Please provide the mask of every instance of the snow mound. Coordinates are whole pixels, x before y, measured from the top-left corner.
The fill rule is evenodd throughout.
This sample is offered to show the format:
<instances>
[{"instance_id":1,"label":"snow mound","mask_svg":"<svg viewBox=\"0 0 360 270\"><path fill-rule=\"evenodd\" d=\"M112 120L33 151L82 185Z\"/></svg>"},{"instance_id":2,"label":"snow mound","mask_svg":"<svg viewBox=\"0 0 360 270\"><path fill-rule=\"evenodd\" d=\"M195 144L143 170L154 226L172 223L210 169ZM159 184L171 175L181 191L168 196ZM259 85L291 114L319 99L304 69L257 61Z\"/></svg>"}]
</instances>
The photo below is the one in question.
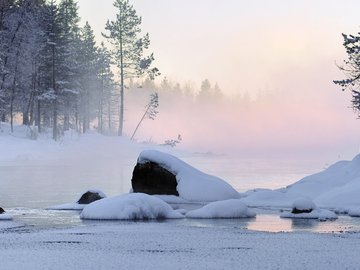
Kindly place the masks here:
<instances>
[{"instance_id":1,"label":"snow mound","mask_svg":"<svg viewBox=\"0 0 360 270\"><path fill-rule=\"evenodd\" d=\"M290 195L298 194L309 197L318 205L326 207L338 208L341 207L350 207L360 205L360 198L358 195L360 192L360 154L351 161L342 161L338 162L321 172L304 178L286 188L286 192Z\"/></svg>"},{"instance_id":2,"label":"snow mound","mask_svg":"<svg viewBox=\"0 0 360 270\"><path fill-rule=\"evenodd\" d=\"M1 214L0 215L0 220L12 220L13 219L12 215L5 213Z\"/></svg>"},{"instance_id":3,"label":"snow mound","mask_svg":"<svg viewBox=\"0 0 360 270\"><path fill-rule=\"evenodd\" d=\"M155 150L146 150L141 152L138 159L138 163L154 162L175 175L177 182L177 190L180 197L188 201L207 202L239 198L239 194L233 187L223 180L217 177L210 175L204 173L187 164L181 160L171 155Z\"/></svg>"},{"instance_id":4,"label":"snow mound","mask_svg":"<svg viewBox=\"0 0 360 270\"><path fill-rule=\"evenodd\" d=\"M282 190L273 190L261 189L259 190L253 190L246 193L246 197L241 199L243 202L249 206L256 207L271 207L288 208L292 207L292 204L296 199L304 197L300 195L290 195Z\"/></svg>"},{"instance_id":5,"label":"snow mound","mask_svg":"<svg viewBox=\"0 0 360 270\"><path fill-rule=\"evenodd\" d=\"M96 201L86 206L85 207L79 217L83 219L108 220L139 220L144 219L183 218L184 216L172 209L171 206L160 199L143 193L131 193L104 199Z\"/></svg>"},{"instance_id":6,"label":"snow mound","mask_svg":"<svg viewBox=\"0 0 360 270\"><path fill-rule=\"evenodd\" d=\"M348 215L352 217L360 217L360 207L356 207L358 208L352 208L348 209Z\"/></svg>"},{"instance_id":7,"label":"snow mound","mask_svg":"<svg viewBox=\"0 0 360 270\"><path fill-rule=\"evenodd\" d=\"M66 203L64 204L57 205L51 206L46 208L46 210L83 210L86 205L87 204L71 203Z\"/></svg>"},{"instance_id":8,"label":"snow mound","mask_svg":"<svg viewBox=\"0 0 360 270\"><path fill-rule=\"evenodd\" d=\"M290 212L285 212L280 215L281 218L286 218L305 219L318 219L321 221L329 220L333 220L338 218L336 214L333 212L329 210L320 209L316 209L308 213L306 213L294 214Z\"/></svg>"},{"instance_id":9,"label":"snow mound","mask_svg":"<svg viewBox=\"0 0 360 270\"><path fill-rule=\"evenodd\" d=\"M189 211L186 215L187 218L245 218L249 218L257 216L253 211L249 210L246 204L242 203L239 199L231 199L229 200L219 201L210 203L199 209Z\"/></svg>"},{"instance_id":10,"label":"snow mound","mask_svg":"<svg viewBox=\"0 0 360 270\"><path fill-rule=\"evenodd\" d=\"M158 198L169 204L190 204L191 202L185 200L177 196L173 195L151 195Z\"/></svg>"},{"instance_id":11,"label":"snow mound","mask_svg":"<svg viewBox=\"0 0 360 270\"><path fill-rule=\"evenodd\" d=\"M296 200L295 200L292 205L292 208L295 209L302 211L306 211L308 210L310 211L316 209L316 206L312 200L305 198L301 198Z\"/></svg>"}]
</instances>

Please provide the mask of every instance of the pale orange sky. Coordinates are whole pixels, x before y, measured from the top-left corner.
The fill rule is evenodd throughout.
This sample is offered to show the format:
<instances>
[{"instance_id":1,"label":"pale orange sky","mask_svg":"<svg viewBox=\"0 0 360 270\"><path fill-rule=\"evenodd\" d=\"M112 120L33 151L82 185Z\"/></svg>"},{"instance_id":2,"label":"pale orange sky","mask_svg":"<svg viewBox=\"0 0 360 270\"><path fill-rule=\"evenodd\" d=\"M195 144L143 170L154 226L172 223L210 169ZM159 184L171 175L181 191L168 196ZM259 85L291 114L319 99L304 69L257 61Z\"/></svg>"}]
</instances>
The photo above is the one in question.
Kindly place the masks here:
<instances>
[{"instance_id":1,"label":"pale orange sky","mask_svg":"<svg viewBox=\"0 0 360 270\"><path fill-rule=\"evenodd\" d=\"M262 0L245 1L239 0L216 1L212 0L135 0L131 2L143 19L143 30L150 33L151 49L156 59L156 65L168 79L182 82L191 81L199 86L201 81L207 77L212 83L218 82L222 90L229 95L242 94L246 91L255 97L259 91L273 92L283 97L282 103L289 105L288 109L296 108L298 128L296 134L286 129L292 129L290 117L294 117L294 111L288 117L270 100L265 107L270 108L272 117L268 122L267 130L272 136L270 141L260 136L258 140L252 141L251 145L261 145L270 149L275 148L273 144L299 144L302 148L311 147L319 141L323 148L336 146L338 152L344 149L348 156L359 153L360 139L360 123L350 108L350 97L331 82L342 77L335 64L345 59L341 33L357 33L360 29L360 19L358 15L360 8L360 1L320 0L316 1L306 0L276 0L272 1ZM79 0L80 15L84 21L88 20L99 39L107 19L115 17L115 10L112 5L113 0ZM239 132L235 127L229 124L226 132L212 133L219 147L229 147L219 143L222 139L236 144L236 137ZM187 143L191 146L201 145L202 140L189 132ZM245 120L263 126L258 116L252 114ZM313 129L317 136L309 142L306 137ZM244 138L255 138L250 129ZM216 145L210 136L206 145ZM186 126L178 126L179 130L186 130ZM208 130L217 130L209 124Z\"/></svg>"}]
</instances>

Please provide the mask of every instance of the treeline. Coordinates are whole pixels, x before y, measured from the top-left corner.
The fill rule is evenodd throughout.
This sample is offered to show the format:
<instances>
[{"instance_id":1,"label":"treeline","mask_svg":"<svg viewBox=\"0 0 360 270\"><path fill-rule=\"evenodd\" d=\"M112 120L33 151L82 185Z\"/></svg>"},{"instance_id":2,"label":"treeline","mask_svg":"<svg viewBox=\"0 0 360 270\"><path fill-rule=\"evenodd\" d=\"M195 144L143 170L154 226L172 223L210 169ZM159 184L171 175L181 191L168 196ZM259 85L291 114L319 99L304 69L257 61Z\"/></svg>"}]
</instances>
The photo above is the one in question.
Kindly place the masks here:
<instances>
[{"instance_id":1,"label":"treeline","mask_svg":"<svg viewBox=\"0 0 360 270\"><path fill-rule=\"evenodd\" d=\"M112 129L112 121L117 112L119 99L116 95L111 67L111 55L104 45L97 46L92 28L87 22L83 28L79 26L78 6L74 0L62 0L58 3L54 1L34 0L0 0L0 121L9 122L13 125L15 116L21 115L23 124L36 126L39 133L46 128L52 128L53 136L55 140L64 132L70 129L74 129L80 132L84 132L90 128L90 123L96 118L99 132L106 132Z\"/></svg>"}]
</instances>

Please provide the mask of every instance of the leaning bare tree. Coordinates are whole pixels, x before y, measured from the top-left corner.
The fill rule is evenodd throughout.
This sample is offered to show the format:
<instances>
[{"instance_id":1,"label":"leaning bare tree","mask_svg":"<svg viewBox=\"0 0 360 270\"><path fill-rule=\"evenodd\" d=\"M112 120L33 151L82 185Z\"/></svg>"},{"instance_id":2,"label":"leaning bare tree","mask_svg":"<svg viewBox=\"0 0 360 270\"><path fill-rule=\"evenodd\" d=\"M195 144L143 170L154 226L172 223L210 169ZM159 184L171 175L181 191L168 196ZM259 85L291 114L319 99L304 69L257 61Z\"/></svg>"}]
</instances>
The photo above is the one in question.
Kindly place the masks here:
<instances>
[{"instance_id":1,"label":"leaning bare tree","mask_svg":"<svg viewBox=\"0 0 360 270\"><path fill-rule=\"evenodd\" d=\"M137 131L144 119L149 119L154 120L156 116L158 113L157 109L159 105L159 98L158 93L155 93L150 95L150 100L148 104L146 105L146 109L143 115L135 129L131 137L131 141L133 139Z\"/></svg>"}]
</instances>

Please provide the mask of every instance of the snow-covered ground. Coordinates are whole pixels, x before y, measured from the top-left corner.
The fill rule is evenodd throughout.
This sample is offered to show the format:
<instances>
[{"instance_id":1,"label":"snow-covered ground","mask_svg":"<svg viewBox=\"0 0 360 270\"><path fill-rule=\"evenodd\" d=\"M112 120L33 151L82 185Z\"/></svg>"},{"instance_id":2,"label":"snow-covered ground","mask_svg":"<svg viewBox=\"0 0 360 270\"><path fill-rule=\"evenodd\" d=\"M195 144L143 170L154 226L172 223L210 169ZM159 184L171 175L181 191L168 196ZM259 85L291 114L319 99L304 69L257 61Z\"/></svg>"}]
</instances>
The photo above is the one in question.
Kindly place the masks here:
<instances>
[{"instance_id":1,"label":"snow-covered ground","mask_svg":"<svg viewBox=\"0 0 360 270\"><path fill-rule=\"evenodd\" d=\"M113 196L129 192L131 172L140 153L151 148L193 161L194 154L167 147L132 142L124 138L106 137L91 133L80 137L74 133L67 134L59 144L43 137L33 141L21 137L26 131L21 125L12 136L4 132L0 137L0 176L4 190L0 190L0 204L13 217L12 221L0 220L0 251L2 258L0 269L200 269L357 269L360 262L357 255L360 242L360 225L357 217L340 216L338 220L322 222L317 220L281 219L280 214L276 209L289 210L296 201L313 200L316 206L329 209L336 208L337 212L358 216L360 203L360 155L350 161L342 161L317 174L311 175L287 187L271 190L254 185L250 191L237 194L229 184L239 189L242 183L231 179L235 172L221 179L207 175L177 159L167 168L181 174L178 183L186 183L185 187L180 185L181 192L185 198L195 201L208 201L205 198L217 196L215 188L203 190L205 194L201 194L201 187L191 190L192 178L212 179L220 193L219 199L240 198L203 205L191 205L192 209L183 209L181 204L189 201L171 196L151 196L151 200L138 198L129 200ZM107 221L97 222L79 219L80 212L64 212L36 209L54 204L75 201L81 192L90 188L100 188L110 197L86 206L90 212L83 212L83 218L122 218L128 214L151 210L145 218L170 215L183 218L175 220L141 222L127 221ZM249 209L248 206L270 208L271 215L260 209ZM241 218L232 220L204 220L199 218ZM122 212L117 209L125 204L129 207L135 207ZM164 201L175 203L175 212ZM157 154L155 158L162 163L164 156ZM206 161L203 168L212 170ZM277 233L263 232L259 231L276 231ZM313 233L321 230L324 234ZM33 170L37 165L40 171ZM91 217L94 213L99 216Z\"/></svg>"},{"instance_id":2,"label":"snow-covered ground","mask_svg":"<svg viewBox=\"0 0 360 270\"><path fill-rule=\"evenodd\" d=\"M337 209L342 209L345 213L360 206L360 182L360 153L350 161L340 161L332 165L328 168L316 174L310 175L284 188L276 190L256 190L248 192L243 200L246 204L253 206L290 207L295 200L303 198L309 198L313 200L315 204L321 207Z\"/></svg>"},{"instance_id":3,"label":"snow-covered ground","mask_svg":"<svg viewBox=\"0 0 360 270\"><path fill-rule=\"evenodd\" d=\"M193 226L187 227L170 223L135 222L123 222L121 223L108 223L101 225L89 225L70 229L32 232L28 232L22 228L10 230L5 233L0 233L1 269L52 269L56 270L71 269L182 269L330 269L358 269L360 261L358 254L358 247L360 243L360 233L328 234L300 233L266 233L249 231L238 228L210 227Z\"/></svg>"}]
</instances>

